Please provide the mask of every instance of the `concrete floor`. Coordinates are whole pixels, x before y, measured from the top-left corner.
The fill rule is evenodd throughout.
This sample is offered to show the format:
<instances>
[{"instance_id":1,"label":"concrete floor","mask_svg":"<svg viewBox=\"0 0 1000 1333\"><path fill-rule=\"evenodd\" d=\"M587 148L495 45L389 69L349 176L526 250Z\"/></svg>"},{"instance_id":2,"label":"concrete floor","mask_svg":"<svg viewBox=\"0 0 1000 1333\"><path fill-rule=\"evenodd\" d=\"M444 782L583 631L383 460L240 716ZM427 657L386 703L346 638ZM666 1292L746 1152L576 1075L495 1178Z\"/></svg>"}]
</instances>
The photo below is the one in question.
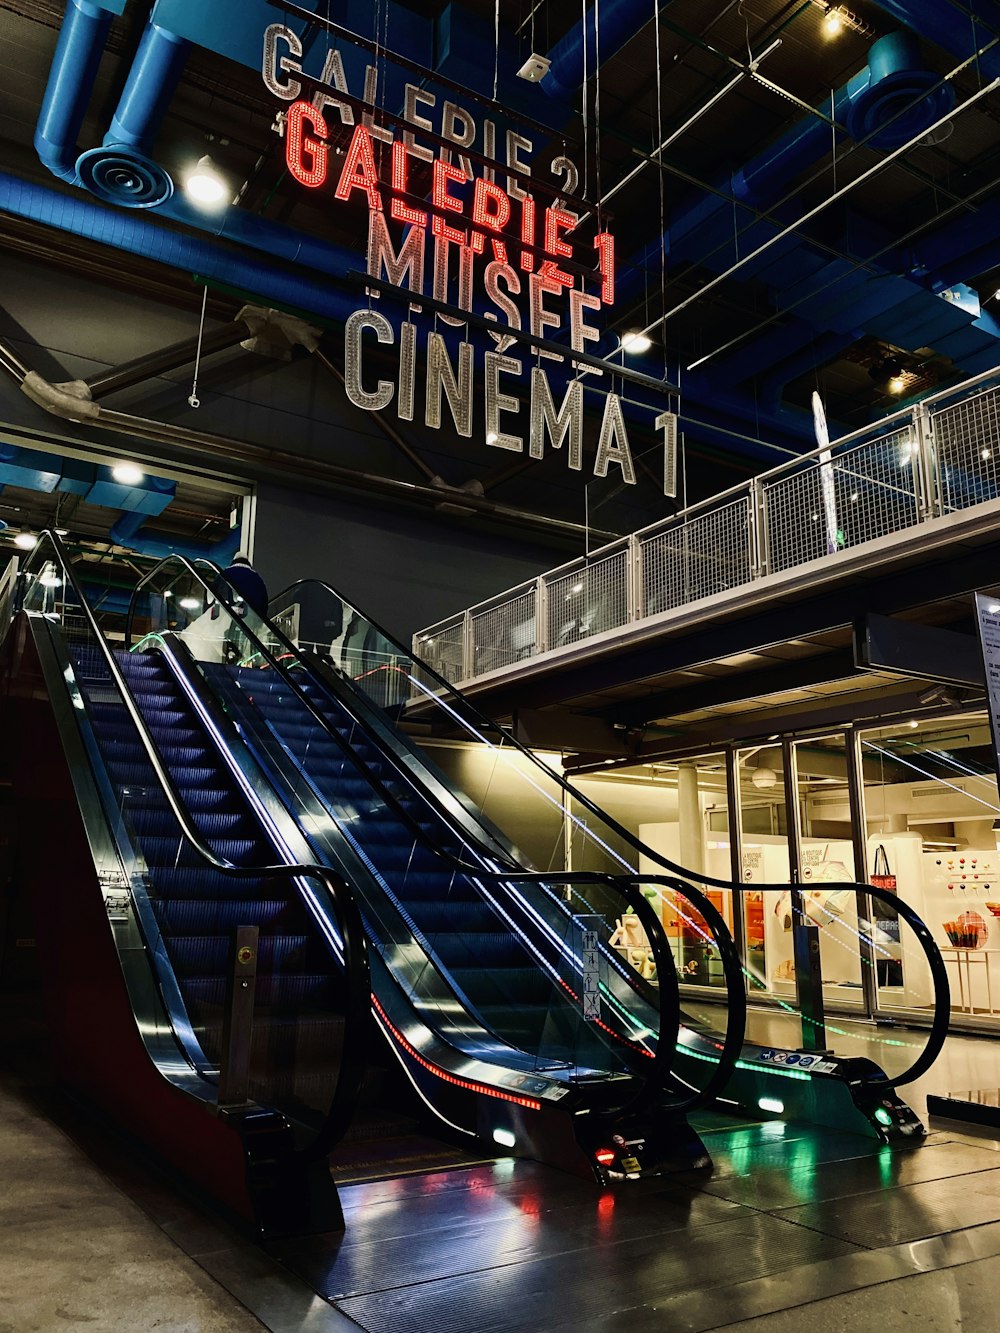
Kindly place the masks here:
<instances>
[{"instance_id":1,"label":"concrete floor","mask_svg":"<svg viewBox=\"0 0 1000 1333\"><path fill-rule=\"evenodd\" d=\"M704 1283L634 1307L629 1283L621 1289L621 1309L573 1325L525 1314L484 1318L484 1310L429 1320L436 1329L495 1329L612 1331L740 1329L828 1333L850 1330L984 1330L998 1326L994 1283L1000 1282L1000 1198L973 1199L1000 1160L1000 1142L937 1125L926 1158L981 1149L990 1166L966 1165L959 1179L941 1178L917 1149L917 1179L896 1179L874 1195L846 1182L851 1171L866 1179L868 1147L848 1148L842 1166L820 1154L805 1171L779 1133L747 1171L719 1152L716 1175L694 1194L694 1210L681 1226L669 1220L678 1204L669 1188L660 1202L636 1195L618 1202L623 1221L654 1215L664 1234L648 1277L672 1254L674 1264L702 1252L712 1233L720 1249L717 1272ZM235 1333L267 1327L276 1333L416 1332L427 1327L435 1287L446 1311L469 1296L471 1258L450 1277L427 1274L411 1288L402 1272L382 1271L378 1279L395 1314L384 1323L372 1313L378 1292L356 1286L329 1304L283 1263L289 1255L259 1250L193 1205L54 1092L39 1054L44 1036L30 1031L0 1044L0 1333L65 1331ZM457 1200L470 1189L480 1210L486 1193L492 1196L498 1238L525 1218L525 1178L535 1201L527 1211L534 1246L541 1237L542 1271L556 1276L579 1253L587 1265L611 1263L616 1242L593 1251L574 1230L593 1206L592 1191L530 1164L497 1163L497 1168L433 1178ZM1000 1084L1000 1040L957 1036L908 1100L923 1114L925 1093ZM333 1256L379 1240L377 1185L344 1189L348 1246L333 1245ZM921 1041L920 1033L886 1034L837 1018L853 1045L889 1065L909 1055L906 1046L886 1046L883 1038ZM488 1241L480 1272L487 1301L490 1281L513 1281L525 1254L498 1255L479 1214L466 1244ZM762 1266L741 1276L744 1256L728 1252L745 1229L744 1249L759 1226L758 1246L776 1228L796 1240L786 1256L768 1251ZM753 1011L750 1030L759 1041L793 1039L792 1019L774 1012ZM406 1190L393 1193L390 1210L397 1235L408 1205ZM797 1194L806 1178L819 1203L804 1205ZM415 1209L428 1206L416 1179L410 1186ZM569 1236L557 1234L561 1208L572 1218ZM891 1215L907 1218L898 1235L884 1220ZM393 1305L412 1290L412 1307ZM940 1194L957 1188L956 1203Z\"/></svg>"}]
</instances>

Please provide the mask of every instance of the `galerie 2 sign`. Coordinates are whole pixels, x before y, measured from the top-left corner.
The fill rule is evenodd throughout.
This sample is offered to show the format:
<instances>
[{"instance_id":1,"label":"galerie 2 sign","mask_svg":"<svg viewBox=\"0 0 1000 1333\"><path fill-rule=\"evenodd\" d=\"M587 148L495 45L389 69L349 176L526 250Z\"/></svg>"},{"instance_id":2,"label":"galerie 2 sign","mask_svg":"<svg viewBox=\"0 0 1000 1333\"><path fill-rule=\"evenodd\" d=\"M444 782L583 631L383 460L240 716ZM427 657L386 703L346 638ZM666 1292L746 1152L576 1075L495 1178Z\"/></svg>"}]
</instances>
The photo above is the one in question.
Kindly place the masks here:
<instances>
[{"instance_id":1,"label":"galerie 2 sign","mask_svg":"<svg viewBox=\"0 0 1000 1333\"><path fill-rule=\"evenodd\" d=\"M527 307L528 332L537 339L568 323L571 350L583 353L600 335L591 318L614 301L615 238L606 231L595 236L587 270L595 290L587 291L562 264L575 258L569 238L579 220L559 199L542 208L527 189L533 141L508 129L503 139L508 174L498 183L497 126L446 100L440 106L438 127L420 111L438 108L437 95L418 85L406 84L403 117L410 127L398 136L366 110L357 122L352 101L375 107L376 69L368 66L362 98L351 96L339 51L328 51L315 96L303 97L302 41L292 28L274 23L264 33L262 77L271 94L290 103L284 125L285 157L290 174L305 188L328 191L334 201L347 202L362 195L368 208L367 276L422 295L429 280L433 300L447 304L450 281L457 276L458 308L471 311L477 282L488 306L484 316L498 324L477 375L474 344L462 339L453 360L444 337L436 331L425 333L424 424L439 429L445 401L459 435L473 436L474 385L483 395L485 444L514 452L525 452L524 425L518 430L519 399L504 389L525 373L522 360L506 353L522 328L522 305ZM384 411L394 401L399 419L414 420L419 328L408 318L396 330L385 316L365 306L345 321L345 386L352 403L367 411ZM603 375L602 369L578 361L558 403L541 361L567 359L546 348L537 348L538 365L531 367L526 451L535 459L566 444L567 466L580 471L583 457L583 375ZM594 476L605 476L613 464L629 484L636 478L620 396L607 391L594 459ZM397 383L381 378L372 390L363 383L365 348L371 341L399 347ZM431 207L421 207L406 193L413 158L431 165ZM560 156L551 164L559 189L571 195L579 178L571 160ZM344 155L331 154L328 114L354 130ZM421 128L456 146L436 151L416 138ZM666 437L675 419L665 411L654 422ZM465 148L490 161L477 174ZM461 327L465 321L442 313L441 322ZM382 143L380 173L375 144Z\"/></svg>"}]
</instances>

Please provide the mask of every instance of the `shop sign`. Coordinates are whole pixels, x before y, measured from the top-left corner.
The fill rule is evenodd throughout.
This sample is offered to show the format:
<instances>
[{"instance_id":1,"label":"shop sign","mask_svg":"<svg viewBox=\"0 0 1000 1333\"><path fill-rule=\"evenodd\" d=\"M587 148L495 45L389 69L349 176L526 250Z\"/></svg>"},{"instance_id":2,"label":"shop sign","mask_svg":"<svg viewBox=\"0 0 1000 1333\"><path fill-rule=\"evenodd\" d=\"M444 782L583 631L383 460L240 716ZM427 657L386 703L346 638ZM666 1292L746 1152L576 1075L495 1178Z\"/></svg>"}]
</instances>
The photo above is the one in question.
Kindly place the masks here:
<instances>
[{"instance_id":1,"label":"shop sign","mask_svg":"<svg viewBox=\"0 0 1000 1333\"><path fill-rule=\"evenodd\" d=\"M438 96L417 84L406 84L403 117L411 127L399 132L375 122L376 68L368 66L363 90L350 91L339 51L329 50L313 98L304 96L303 43L288 25L271 24L264 33L262 78L270 93L290 104L284 118L285 158L290 175L305 188L327 192L331 208L361 196L368 209L366 275L423 296L426 284L434 301L447 304L451 281L457 278L458 308L471 312L475 293L486 303L493 349L485 352L478 368L473 343L462 339L454 361L444 337L436 331L425 334L424 425L441 428L443 399L460 436L472 437L474 392L481 394L486 445L541 459L547 446L566 449L568 467L581 470L583 449L583 376L607 373L572 357L601 336L592 320L615 300L615 243L612 233L600 231L588 252L578 255L570 239L579 219L559 198L543 208L525 187L534 145L529 137L506 130L503 162L498 158L496 125L445 99L436 124L421 113L438 107ZM351 401L362 410L384 411L395 398L397 417L413 421L418 327L407 318L397 331L387 318L366 304L345 321L345 387ZM593 473L604 477L614 465L628 484L637 480L620 395L606 392ZM523 307L531 337L546 339L548 329L569 326L570 349L564 355L539 347L529 377L527 441L513 419L521 404L506 388L524 376L524 362L506 353L523 327ZM399 348L395 382L382 378L372 390L363 384L365 348L373 342ZM407 193L413 160L431 165L431 206L421 208ZM572 196L580 179L576 164L564 156L553 159L554 187ZM558 402L541 362L566 360L576 367ZM330 116L353 131L344 155L330 153ZM593 290L578 286L563 262L587 263ZM667 449L677 418L664 411L654 421ZM456 146L436 151L416 138L421 127ZM477 171L465 148L489 160ZM463 328L462 319L440 313L441 323ZM354 103L369 107L357 120ZM379 165L375 143L385 144Z\"/></svg>"}]
</instances>

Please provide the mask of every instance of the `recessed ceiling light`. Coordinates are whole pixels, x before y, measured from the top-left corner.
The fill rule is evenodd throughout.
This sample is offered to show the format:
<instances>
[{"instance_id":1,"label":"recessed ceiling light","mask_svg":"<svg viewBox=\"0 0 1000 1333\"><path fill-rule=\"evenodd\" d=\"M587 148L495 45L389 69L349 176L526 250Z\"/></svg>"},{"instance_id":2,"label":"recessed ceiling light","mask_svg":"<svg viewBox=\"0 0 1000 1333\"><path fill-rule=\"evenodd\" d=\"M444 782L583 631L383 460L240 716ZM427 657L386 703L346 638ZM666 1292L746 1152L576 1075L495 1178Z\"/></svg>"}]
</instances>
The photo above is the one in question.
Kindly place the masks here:
<instances>
[{"instance_id":1,"label":"recessed ceiling light","mask_svg":"<svg viewBox=\"0 0 1000 1333\"><path fill-rule=\"evenodd\" d=\"M142 482L144 475L141 469L133 463L122 462L115 465L112 470L113 479L123 485L136 486Z\"/></svg>"},{"instance_id":2,"label":"recessed ceiling light","mask_svg":"<svg viewBox=\"0 0 1000 1333\"><path fill-rule=\"evenodd\" d=\"M649 350L651 346L651 339L645 334L640 331L628 331L621 335L621 347L624 352L635 354L641 354Z\"/></svg>"},{"instance_id":3,"label":"recessed ceiling light","mask_svg":"<svg viewBox=\"0 0 1000 1333\"><path fill-rule=\"evenodd\" d=\"M196 166L185 179L185 191L192 202L208 206L219 204L226 195L226 185L210 157L206 155L199 160Z\"/></svg>"}]
</instances>

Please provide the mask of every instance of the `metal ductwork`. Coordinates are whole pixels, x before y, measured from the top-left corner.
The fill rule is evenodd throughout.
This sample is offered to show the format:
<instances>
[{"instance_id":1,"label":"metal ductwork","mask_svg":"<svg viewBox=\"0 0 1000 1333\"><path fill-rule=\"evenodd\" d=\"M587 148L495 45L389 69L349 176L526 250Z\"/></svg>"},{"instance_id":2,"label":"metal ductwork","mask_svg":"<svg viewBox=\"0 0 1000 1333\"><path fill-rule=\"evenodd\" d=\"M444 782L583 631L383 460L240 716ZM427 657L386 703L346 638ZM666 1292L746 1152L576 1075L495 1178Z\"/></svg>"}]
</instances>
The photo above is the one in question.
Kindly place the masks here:
<instances>
[{"instance_id":1,"label":"metal ductwork","mask_svg":"<svg viewBox=\"0 0 1000 1333\"><path fill-rule=\"evenodd\" d=\"M540 85L550 96L570 100L578 91L586 78L592 78L596 72L598 44L601 62L608 60L655 18L656 11L666 5L651 6L648 0L601 0L600 6L594 5L581 21L553 45L547 55L551 67ZM598 17L600 26L597 32Z\"/></svg>"},{"instance_id":2,"label":"metal ductwork","mask_svg":"<svg viewBox=\"0 0 1000 1333\"><path fill-rule=\"evenodd\" d=\"M779 328L716 361L709 375L717 383L738 384L770 366L766 400L772 410L779 407L782 388L794 376L833 357L865 333L911 348L932 344L971 374L995 364L1000 328L968 303L941 298L940 290L951 283L932 277L933 262L919 268L902 257L889 254L880 264L858 267L848 256L853 252L864 256L882 248L873 226L857 218L842 242L844 259L824 257L799 237L789 235L739 271L744 278L762 280L773 289L776 309L795 309L793 347L786 348L786 331ZM872 44L867 65L833 96L834 117L845 134L888 152L914 138L954 106L953 86L922 66L917 40L912 33L898 31ZM830 125L818 115L799 122L719 188L753 207L765 208L792 185L796 178L830 151ZM664 239L673 262L685 260L723 272L738 260L730 205L715 196L700 200L672 222ZM760 220L747 224L738 242L743 255L777 235L781 224ZM659 263L659 243L652 244L637 260L636 277L653 258ZM966 219L959 222L967 231L965 254L984 244L981 226L975 239ZM948 271L953 280L960 266L956 261ZM781 220L791 221L795 214L784 211ZM932 241L922 248L933 253Z\"/></svg>"},{"instance_id":3,"label":"metal ductwork","mask_svg":"<svg viewBox=\"0 0 1000 1333\"><path fill-rule=\"evenodd\" d=\"M0 485L11 485L48 494L56 492L78 495L85 503L126 512L129 518L137 518L136 526L147 518L157 516L167 509L176 494L176 483L165 478L146 475L141 483L126 485L115 480L109 467L70 457L63 457L0 441Z\"/></svg>"},{"instance_id":4,"label":"metal ductwork","mask_svg":"<svg viewBox=\"0 0 1000 1333\"><path fill-rule=\"evenodd\" d=\"M153 207L165 202L174 191L170 175L147 155L184 67L190 45L152 22L147 25L103 146L81 153L76 143L92 93L111 20L124 9L124 0L68 0L36 131L35 144L40 160L62 180L86 188L102 199L127 207Z\"/></svg>"},{"instance_id":5,"label":"metal ductwork","mask_svg":"<svg viewBox=\"0 0 1000 1333\"><path fill-rule=\"evenodd\" d=\"M108 535L113 544L146 556L161 559L173 554L183 555L190 559L208 559L223 566L230 564L239 547L240 534L239 529L234 529L218 542L213 544L201 543L174 536L170 539L140 530L147 516L138 514L124 514L111 528Z\"/></svg>"},{"instance_id":6,"label":"metal ductwork","mask_svg":"<svg viewBox=\"0 0 1000 1333\"><path fill-rule=\"evenodd\" d=\"M360 256L232 207L212 219L157 184L159 167L145 158L192 41L256 68L260 60L259 32L281 12L265 0L157 0L103 147L79 156L76 143L112 14L121 13L125 0L69 0L35 140L44 163L62 179L85 185L104 200L156 210L147 217L165 218L260 252L259 260L141 218L109 213L84 200L67 198L0 174L0 208L240 289L268 303L341 322L356 302L318 278L322 274L339 279L364 266ZM802 240L788 238L762 258L752 272L775 287L778 308L844 269L833 296L825 295L810 308L809 322L822 333L827 356L854 340L859 331L858 296L864 294L864 332L914 299L920 307L907 317L925 333L936 316L945 320L961 354L955 357L966 370L981 369L982 358L997 355L992 321L975 321L967 311L937 301L920 275L858 287L867 280L845 260L824 265ZM867 65L834 97L836 116L846 135L875 135L871 142L885 149L912 136L942 113L954 94L921 66L914 37L898 32L873 44ZM739 416L780 440L811 441L808 419L778 408L761 415L753 401L730 387L742 379L738 353L727 360L725 374L693 374L685 382L685 396L701 418L726 431ZM829 148L830 128L818 117L807 117L723 186L741 198L763 206ZM697 261L705 245L720 247L711 265L724 270L733 255L730 208L725 202L710 198L674 222L664 240L673 258ZM549 51L551 94L574 92L596 63L593 9ZM646 0L602 0L600 44L602 62L653 18ZM390 4L390 33L394 38L405 29L414 51L433 49L435 33L461 16L453 5L434 21ZM372 7L354 4L340 20L364 33L372 24ZM775 235L774 225L759 221L743 237L744 247ZM889 128L887 121L916 96L920 103ZM893 7L920 11L906 17L924 26L924 4ZM621 278L621 304L628 300L627 279ZM649 258L648 250L635 267L638 275Z\"/></svg>"}]
</instances>

